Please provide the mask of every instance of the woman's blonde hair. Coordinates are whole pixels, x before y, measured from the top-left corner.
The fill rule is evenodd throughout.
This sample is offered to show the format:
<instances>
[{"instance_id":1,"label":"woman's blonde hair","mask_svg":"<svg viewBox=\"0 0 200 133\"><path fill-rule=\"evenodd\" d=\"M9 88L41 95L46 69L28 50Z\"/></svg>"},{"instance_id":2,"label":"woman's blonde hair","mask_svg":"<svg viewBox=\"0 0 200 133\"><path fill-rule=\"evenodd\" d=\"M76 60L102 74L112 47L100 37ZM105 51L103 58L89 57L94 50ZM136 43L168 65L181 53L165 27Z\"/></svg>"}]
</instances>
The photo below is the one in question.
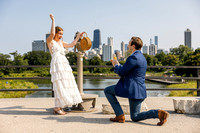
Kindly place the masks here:
<instances>
[{"instance_id":1,"label":"woman's blonde hair","mask_svg":"<svg viewBox=\"0 0 200 133\"><path fill-rule=\"evenodd\" d=\"M60 31L64 31L61 27L57 26L55 28L55 35ZM55 39L55 36L54 37ZM62 39L63 39L63 38L62 37Z\"/></svg>"},{"instance_id":2,"label":"woman's blonde hair","mask_svg":"<svg viewBox=\"0 0 200 133\"><path fill-rule=\"evenodd\" d=\"M61 27L57 26L55 28L55 34L59 32L60 31L64 31Z\"/></svg>"}]
</instances>

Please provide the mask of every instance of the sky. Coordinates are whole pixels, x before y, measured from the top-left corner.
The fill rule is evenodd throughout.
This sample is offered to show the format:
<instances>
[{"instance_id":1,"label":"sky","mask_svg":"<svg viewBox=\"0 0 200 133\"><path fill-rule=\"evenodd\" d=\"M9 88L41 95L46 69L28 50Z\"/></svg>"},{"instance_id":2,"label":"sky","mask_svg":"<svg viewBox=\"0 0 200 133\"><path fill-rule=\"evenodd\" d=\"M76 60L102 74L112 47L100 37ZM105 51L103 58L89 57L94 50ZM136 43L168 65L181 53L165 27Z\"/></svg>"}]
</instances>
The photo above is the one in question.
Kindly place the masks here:
<instances>
[{"instance_id":1,"label":"sky","mask_svg":"<svg viewBox=\"0 0 200 133\"><path fill-rule=\"evenodd\" d=\"M127 44L132 36L138 36L142 39L144 44L149 45L151 37L154 42L154 36L158 36L158 47L167 50L173 47L177 47L181 44L184 44L184 32L188 27L192 32L192 47L195 49L200 47L200 0L0 0L0 53L8 54L17 50L18 52L22 54L32 50L32 42L35 40L45 40L45 34L51 31L51 20L48 14L52 13L55 18L55 25L63 28L64 30L63 40L67 42L72 42L76 31L87 32L89 38L93 41L93 31L96 29L100 29L101 33L101 39L102 43L107 43L107 37L113 37L114 45L114 50L120 50L120 45L123 40Z\"/></svg>"}]
</instances>

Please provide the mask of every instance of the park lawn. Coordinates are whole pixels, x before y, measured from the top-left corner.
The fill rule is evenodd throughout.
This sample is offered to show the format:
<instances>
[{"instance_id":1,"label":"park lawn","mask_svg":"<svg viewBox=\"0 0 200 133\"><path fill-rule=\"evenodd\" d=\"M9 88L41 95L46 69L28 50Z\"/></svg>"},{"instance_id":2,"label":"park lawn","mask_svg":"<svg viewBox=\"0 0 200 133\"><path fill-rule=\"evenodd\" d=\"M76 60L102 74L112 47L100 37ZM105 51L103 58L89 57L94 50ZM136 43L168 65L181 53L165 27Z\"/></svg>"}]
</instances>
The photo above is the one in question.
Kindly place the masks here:
<instances>
[{"instance_id":1,"label":"park lawn","mask_svg":"<svg viewBox=\"0 0 200 133\"><path fill-rule=\"evenodd\" d=\"M156 72L148 71L147 70L146 75L151 76L163 76L164 74L164 72Z\"/></svg>"},{"instance_id":2,"label":"park lawn","mask_svg":"<svg viewBox=\"0 0 200 133\"><path fill-rule=\"evenodd\" d=\"M34 89L39 87L32 82L29 82L21 80L1 80L0 83L0 89L31 89L29 88ZM0 92L0 98L15 98L24 97L28 94L31 94L35 92L33 91L19 91L17 92L11 91L7 92Z\"/></svg>"},{"instance_id":3,"label":"park lawn","mask_svg":"<svg viewBox=\"0 0 200 133\"><path fill-rule=\"evenodd\" d=\"M183 84L175 84L169 85L165 88L197 88L197 82L195 81L189 81ZM197 96L197 92L195 91L171 91L169 95L170 96Z\"/></svg>"},{"instance_id":4,"label":"park lawn","mask_svg":"<svg viewBox=\"0 0 200 133\"><path fill-rule=\"evenodd\" d=\"M36 77L40 75L40 74L33 71L23 71L25 72L17 73L9 73L9 75L4 75L1 77Z\"/></svg>"}]
</instances>

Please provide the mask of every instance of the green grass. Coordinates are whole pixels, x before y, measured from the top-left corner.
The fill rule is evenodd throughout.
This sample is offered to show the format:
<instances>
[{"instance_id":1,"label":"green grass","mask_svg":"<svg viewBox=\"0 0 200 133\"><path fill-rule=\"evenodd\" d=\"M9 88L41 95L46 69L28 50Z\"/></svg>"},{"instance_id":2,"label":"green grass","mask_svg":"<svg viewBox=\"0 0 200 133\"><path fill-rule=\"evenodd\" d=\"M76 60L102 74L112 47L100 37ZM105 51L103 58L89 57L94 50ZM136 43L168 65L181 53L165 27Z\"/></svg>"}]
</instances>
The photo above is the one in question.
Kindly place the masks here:
<instances>
[{"instance_id":1,"label":"green grass","mask_svg":"<svg viewBox=\"0 0 200 133\"><path fill-rule=\"evenodd\" d=\"M181 84L175 84L169 85L165 88L197 88L197 82L195 81L188 81L187 83ZM171 91L169 95L170 96L197 96L197 92L195 91Z\"/></svg>"},{"instance_id":2,"label":"green grass","mask_svg":"<svg viewBox=\"0 0 200 133\"><path fill-rule=\"evenodd\" d=\"M151 76L163 76L164 74L164 72L152 72L148 71L147 70L146 75Z\"/></svg>"},{"instance_id":3,"label":"green grass","mask_svg":"<svg viewBox=\"0 0 200 133\"><path fill-rule=\"evenodd\" d=\"M37 88L39 87L32 82L28 82L21 80L3 80L1 81L0 82L0 89L28 89L33 88L31 89ZM0 98L15 98L24 97L28 94L31 94L35 92L33 91L24 91L14 92L10 91L8 92L0 92Z\"/></svg>"},{"instance_id":4,"label":"green grass","mask_svg":"<svg viewBox=\"0 0 200 133\"><path fill-rule=\"evenodd\" d=\"M24 71L26 72L18 73L11 73L8 75L3 75L3 77L36 77L40 74L38 73L33 72L35 71Z\"/></svg>"}]
</instances>

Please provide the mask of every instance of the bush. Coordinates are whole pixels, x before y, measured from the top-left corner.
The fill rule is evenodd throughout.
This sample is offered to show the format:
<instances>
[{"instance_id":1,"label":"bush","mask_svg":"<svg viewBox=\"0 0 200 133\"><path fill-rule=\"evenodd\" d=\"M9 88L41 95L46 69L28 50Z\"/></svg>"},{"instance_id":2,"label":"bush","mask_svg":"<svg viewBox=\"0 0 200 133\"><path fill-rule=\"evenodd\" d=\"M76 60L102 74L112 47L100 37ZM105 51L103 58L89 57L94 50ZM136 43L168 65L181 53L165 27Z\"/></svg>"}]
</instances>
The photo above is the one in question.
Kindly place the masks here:
<instances>
[{"instance_id":1,"label":"bush","mask_svg":"<svg viewBox=\"0 0 200 133\"><path fill-rule=\"evenodd\" d=\"M34 73L38 73L38 76L45 77L51 76L50 75L50 69L48 68L34 68Z\"/></svg>"},{"instance_id":2,"label":"bush","mask_svg":"<svg viewBox=\"0 0 200 133\"><path fill-rule=\"evenodd\" d=\"M38 86L31 82L21 81L23 80L18 80L12 81L14 80L7 80L9 81L2 80L4 81L0 81L0 89L28 89L33 88L31 89L38 88ZM35 92L33 91L27 91L15 92L9 91L11 92L0 92L0 98L13 98L24 97L28 94L31 94Z\"/></svg>"}]
</instances>

